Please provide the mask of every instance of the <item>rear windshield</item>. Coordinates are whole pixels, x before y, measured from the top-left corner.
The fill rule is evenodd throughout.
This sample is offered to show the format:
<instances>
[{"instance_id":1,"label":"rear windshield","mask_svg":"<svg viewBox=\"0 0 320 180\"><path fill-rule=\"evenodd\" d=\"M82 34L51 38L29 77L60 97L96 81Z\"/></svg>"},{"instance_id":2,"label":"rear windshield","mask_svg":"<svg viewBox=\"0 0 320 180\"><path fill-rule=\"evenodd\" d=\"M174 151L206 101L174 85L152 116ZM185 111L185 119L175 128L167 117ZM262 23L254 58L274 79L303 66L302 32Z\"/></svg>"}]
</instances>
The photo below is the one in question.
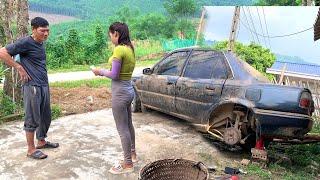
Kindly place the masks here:
<instances>
[{"instance_id":1,"label":"rear windshield","mask_svg":"<svg viewBox=\"0 0 320 180\"><path fill-rule=\"evenodd\" d=\"M259 81L266 82L270 83L269 79L266 77L261 73L251 66L246 62L240 59L239 60L240 66L241 64L243 68L244 67L245 70L256 79Z\"/></svg>"}]
</instances>

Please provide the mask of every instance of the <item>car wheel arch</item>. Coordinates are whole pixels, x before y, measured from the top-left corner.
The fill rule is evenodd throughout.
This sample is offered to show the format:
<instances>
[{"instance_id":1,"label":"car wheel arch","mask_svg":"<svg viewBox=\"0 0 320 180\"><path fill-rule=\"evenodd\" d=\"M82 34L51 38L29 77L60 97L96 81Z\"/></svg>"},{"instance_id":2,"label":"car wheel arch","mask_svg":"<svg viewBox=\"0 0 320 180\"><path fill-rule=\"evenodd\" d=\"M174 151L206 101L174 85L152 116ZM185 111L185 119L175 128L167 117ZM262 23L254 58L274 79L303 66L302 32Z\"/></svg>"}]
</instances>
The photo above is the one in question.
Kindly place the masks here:
<instances>
[{"instance_id":1,"label":"car wheel arch","mask_svg":"<svg viewBox=\"0 0 320 180\"><path fill-rule=\"evenodd\" d=\"M227 100L229 101L224 101L212 107L209 114L208 115L207 119L207 123L209 126L212 125L215 119L214 117L220 116L220 118L222 118L228 116L232 116L234 108L235 107L242 107L250 112L254 112L253 111L254 106L253 103L241 100ZM223 114L224 114L224 116L220 115Z\"/></svg>"}]
</instances>

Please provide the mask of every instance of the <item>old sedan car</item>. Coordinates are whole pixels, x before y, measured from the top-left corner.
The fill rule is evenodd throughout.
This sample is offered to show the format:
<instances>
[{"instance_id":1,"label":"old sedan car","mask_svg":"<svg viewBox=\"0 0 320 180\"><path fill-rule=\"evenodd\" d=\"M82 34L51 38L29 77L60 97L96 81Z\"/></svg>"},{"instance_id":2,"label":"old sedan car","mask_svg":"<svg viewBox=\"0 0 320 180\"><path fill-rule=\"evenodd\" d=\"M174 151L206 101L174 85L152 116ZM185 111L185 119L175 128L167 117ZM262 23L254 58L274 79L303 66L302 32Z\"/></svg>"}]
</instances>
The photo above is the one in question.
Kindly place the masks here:
<instances>
[{"instance_id":1,"label":"old sedan car","mask_svg":"<svg viewBox=\"0 0 320 180\"><path fill-rule=\"evenodd\" d=\"M256 137L267 139L279 138L292 139L302 138L305 134L311 130L313 123L311 116L314 110L314 105L310 91L306 88L292 87L272 84L260 73L248 64L240 59L231 52L224 52L194 48L187 48L173 51L167 55L152 68L144 68L142 76L133 78L133 82L136 94L133 104L133 111L135 112L147 109L153 109L159 111L181 118L190 122L201 130L230 145L255 143Z\"/></svg>"}]
</instances>

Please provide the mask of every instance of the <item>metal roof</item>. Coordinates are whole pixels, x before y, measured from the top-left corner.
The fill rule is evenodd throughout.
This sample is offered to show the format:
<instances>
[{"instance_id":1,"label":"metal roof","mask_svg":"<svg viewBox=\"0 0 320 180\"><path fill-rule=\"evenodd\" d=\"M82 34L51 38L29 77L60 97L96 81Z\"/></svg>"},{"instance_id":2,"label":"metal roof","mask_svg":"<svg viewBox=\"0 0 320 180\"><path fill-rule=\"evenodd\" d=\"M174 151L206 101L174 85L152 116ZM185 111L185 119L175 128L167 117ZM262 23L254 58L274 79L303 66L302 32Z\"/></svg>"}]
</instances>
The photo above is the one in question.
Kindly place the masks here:
<instances>
[{"instance_id":1,"label":"metal roof","mask_svg":"<svg viewBox=\"0 0 320 180\"><path fill-rule=\"evenodd\" d=\"M275 61L275 62L272 66L272 67L267 69L267 73L276 74L281 74L282 70L283 70L284 66L286 66L284 75L296 77L298 77L310 79L320 79L320 65L314 64L302 63L298 63L279 61Z\"/></svg>"}]
</instances>

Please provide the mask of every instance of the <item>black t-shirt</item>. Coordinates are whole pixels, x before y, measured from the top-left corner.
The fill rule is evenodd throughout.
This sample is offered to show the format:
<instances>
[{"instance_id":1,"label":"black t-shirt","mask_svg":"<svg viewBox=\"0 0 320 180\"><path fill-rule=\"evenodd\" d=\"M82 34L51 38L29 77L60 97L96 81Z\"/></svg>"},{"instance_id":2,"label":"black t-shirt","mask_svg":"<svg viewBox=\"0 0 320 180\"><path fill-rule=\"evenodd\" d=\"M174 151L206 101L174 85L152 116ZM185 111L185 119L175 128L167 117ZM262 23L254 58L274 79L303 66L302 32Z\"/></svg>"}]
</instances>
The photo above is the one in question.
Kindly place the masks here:
<instances>
[{"instance_id":1,"label":"black t-shirt","mask_svg":"<svg viewBox=\"0 0 320 180\"><path fill-rule=\"evenodd\" d=\"M31 78L31 80L26 83L25 84L25 85L46 86L48 85L48 79L46 65L46 56L44 43L40 43L34 40L31 36L27 36L20 39L15 42L16 43L9 44L5 47L10 55L13 56L20 54L20 60L21 64L27 72L28 74Z\"/></svg>"}]
</instances>

